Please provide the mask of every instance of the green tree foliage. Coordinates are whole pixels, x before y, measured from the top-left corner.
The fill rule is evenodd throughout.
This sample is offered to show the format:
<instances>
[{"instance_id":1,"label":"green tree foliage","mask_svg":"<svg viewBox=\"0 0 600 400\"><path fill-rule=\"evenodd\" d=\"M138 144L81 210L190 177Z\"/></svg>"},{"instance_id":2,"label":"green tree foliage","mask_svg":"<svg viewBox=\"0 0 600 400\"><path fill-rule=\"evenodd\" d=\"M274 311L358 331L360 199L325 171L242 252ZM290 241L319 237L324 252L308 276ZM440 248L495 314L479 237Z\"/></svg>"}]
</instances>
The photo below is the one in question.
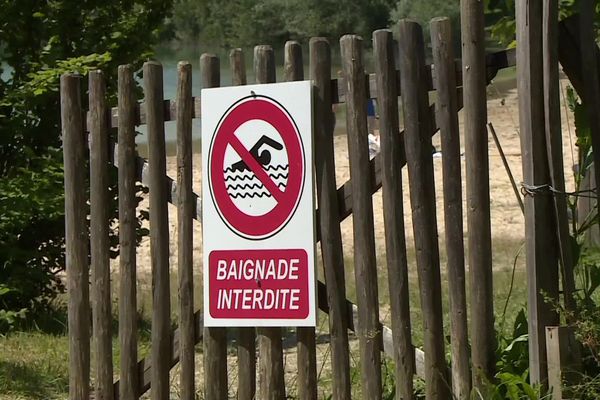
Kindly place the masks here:
<instances>
[{"instance_id":1,"label":"green tree foliage","mask_svg":"<svg viewBox=\"0 0 600 400\"><path fill-rule=\"evenodd\" d=\"M313 36L327 36L334 40L346 33L357 33L369 39L373 30L388 27L390 11L395 4L395 0L299 0L294 2L287 0L233 0L225 2L217 0L175 0L171 30L175 32L178 40L185 43L194 43L198 41L211 46L228 48L250 46L263 43L278 45L289 39L303 40Z\"/></svg>"},{"instance_id":2,"label":"green tree foliage","mask_svg":"<svg viewBox=\"0 0 600 400\"><path fill-rule=\"evenodd\" d=\"M334 1L330 0L326 1L310 0L296 3L289 11L286 20L292 34L300 38L307 38L313 36L325 36L335 40L344 34L353 33L361 35L366 40L370 39L374 30L388 27L390 22L390 14L396 1L384 0L374 0L360 1L346 0Z\"/></svg>"},{"instance_id":3,"label":"green tree foliage","mask_svg":"<svg viewBox=\"0 0 600 400\"><path fill-rule=\"evenodd\" d=\"M399 0L394 11L392 13L392 18L394 22L406 18L414 20L422 25L424 31L426 43L429 43L429 30L430 20L435 17L447 17L451 20L453 28L453 37L457 48L460 43L460 0L430 0L426 1L416 0Z\"/></svg>"},{"instance_id":4,"label":"green tree foliage","mask_svg":"<svg viewBox=\"0 0 600 400\"><path fill-rule=\"evenodd\" d=\"M486 0L486 8L487 22L492 38L498 41L499 43L508 47L516 47L515 0ZM579 0L559 0L559 16L561 20L579 12ZM596 25L600 27L600 1L596 7Z\"/></svg>"},{"instance_id":5,"label":"green tree foliage","mask_svg":"<svg viewBox=\"0 0 600 400\"><path fill-rule=\"evenodd\" d=\"M18 0L0 0L0 135L0 282L4 285L3 294L0 298L0 309L10 310L33 309L45 304L63 287L57 277L64 265L64 208L59 99L58 92L60 75L65 72L77 72L84 74L95 68L105 69L109 83L109 91L114 99L117 64L132 63L138 66L143 59L149 56L152 46L159 38L161 26L171 7L171 2L163 0Z\"/></svg>"},{"instance_id":6,"label":"green tree foliage","mask_svg":"<svg viewBox=\"0 0 600 400\"><path fill-rule=\"evenodd\" d=\"M514 47L516 44L515 40L516 32L515 9L515 4L514 0L487 0L485 6L487 25L490 26L489 30L493 39L507 47Z\"/></svg>"}]
</instances>

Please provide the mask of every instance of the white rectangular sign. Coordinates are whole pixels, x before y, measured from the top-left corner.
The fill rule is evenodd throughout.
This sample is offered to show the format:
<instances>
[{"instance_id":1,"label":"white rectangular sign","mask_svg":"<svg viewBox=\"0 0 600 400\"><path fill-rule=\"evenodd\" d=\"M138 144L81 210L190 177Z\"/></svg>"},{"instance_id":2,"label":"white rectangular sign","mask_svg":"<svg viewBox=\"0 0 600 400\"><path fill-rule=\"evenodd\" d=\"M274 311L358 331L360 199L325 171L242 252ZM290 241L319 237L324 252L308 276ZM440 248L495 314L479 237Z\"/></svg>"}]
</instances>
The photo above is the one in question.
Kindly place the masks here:
<instances>
[{"instance_id":1,"label":"white rectangular sign","mask_svg":"<svg viewBox=\"0 0 600 400\"><path fill-rule=\"evenodd\" d=\"M201 94L202 114L202 202L204 286L204 321L206 326L315 326L316 318L314 249L315 245L312 122L312 86L310 81L204 89Z\"/></svg>"}]
</instances>

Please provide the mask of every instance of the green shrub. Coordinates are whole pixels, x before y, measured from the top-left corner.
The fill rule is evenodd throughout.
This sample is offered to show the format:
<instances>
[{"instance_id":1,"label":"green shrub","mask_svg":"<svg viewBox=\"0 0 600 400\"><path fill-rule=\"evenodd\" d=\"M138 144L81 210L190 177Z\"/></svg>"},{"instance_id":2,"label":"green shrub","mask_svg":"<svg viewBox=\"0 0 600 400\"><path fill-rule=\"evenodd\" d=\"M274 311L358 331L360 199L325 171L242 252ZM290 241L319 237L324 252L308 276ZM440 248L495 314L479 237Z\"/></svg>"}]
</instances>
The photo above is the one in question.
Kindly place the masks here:
<instances>
[{"instance_id":1,"label":"green shrub","mask_svg":"<svg viewBox=\"0 0 600 400\"><path fill-rule=\"evenodd\" d=\"M0 309L17 313L26 308L32 317L50 303L54 297L64 289L60 279L64 264L64 211L63 180L60 121L59 81L61 73L76 72L84 75L92 69L103 69L107 77L109 98L114 104L118 64L131 63L138 67L149 55L153 44L158 40L161 26L170 10L170 1L157 0L99 1L57 0L40 2L35 0L0 0L0 144L0 280L9 290L0 299ZM85 81L81 95L85 102Z\"/></svg>"}]
</instances>

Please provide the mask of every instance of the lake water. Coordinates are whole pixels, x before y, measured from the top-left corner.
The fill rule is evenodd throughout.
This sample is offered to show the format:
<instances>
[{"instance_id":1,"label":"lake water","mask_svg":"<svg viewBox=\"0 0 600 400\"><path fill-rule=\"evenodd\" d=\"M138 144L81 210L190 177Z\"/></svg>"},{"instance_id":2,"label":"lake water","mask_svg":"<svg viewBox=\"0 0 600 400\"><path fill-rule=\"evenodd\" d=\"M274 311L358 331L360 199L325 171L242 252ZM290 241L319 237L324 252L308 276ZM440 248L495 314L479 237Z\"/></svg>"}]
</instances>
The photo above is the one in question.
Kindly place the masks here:
<instances>
[{"instance_id":1,"label":"lake water","mask_svg":"<svg viewBox=\"0 0 600 400\"><path fill-rule=\"evenodd\" d=\"M504 96L507 91L516 87L515 71L514 67L499 71L498 76L494 80L494 86L489 88L488 95L491 98L498 98ZM177 88L177 61L171 59L161 60L163 67L164 91L165 99L175 99ZM231 74L228 64L228 58L227 54L220 55L221 63L221 86L227 86L231 85ZM192 92L193 96L200 96L202 87L200 73L199 62L192 62L193 72L193 87ZM345 129L345 106L341 105L336 108L336 134L342 133ZM176 123L174 122L167 122L165 127L167 144L169 142L168 150L173 148L173 144L176 140ZM193 120L193 139L195 142L195 148L199 148L199 143L201 136L201 127L200 118ZM247 75L247 81L250 83L255 81L251 60L246 59ZM283 80L283 60L276 59L277 67L277 81ZM332 68L332 76L336 76L337 72L342 67L339 67L339 54L334 53L334 61L335 65ZM145 127L139 127L140 134L137 138L137 142L141 144L146 142L146 136ZM365 61L367 71L372 71L372 60L366 58ZM309 68L307 64L304 67L305 75L308 75ZM304 60L308 60L308 55L304 55Z\"/></svg>"},{"instance_id":2,"label":"lake water","mask_svg":"<svg viewBox=\"0 0 600 400\"><path fill-rule=\"evenodd\" d=\"M163 66L164 95L166 99L172 100L176 98L178 74L177 69L178 60L176 53L171 55L159 58ZM516 87L515 72L513 67L509 69L500 71L495 81L494 90L488 90L489 97L501 97L509 90ZM202 88L198 58L194 56L192 63L193 73L192 96L200 96ZM227 53L219 54L221 62L221 86L231 86L231 76ZM165 124L165 129L167 145L167 152L174 154L174 144L176 140L176 122L170 121ZM345 105L339 105L336 109L336 135L345 132ZM199 118L193 120L193 129L192 134L194 142L194 149L199 151L201 135L201 122ZM332 76L336 76L341 68L340 63L339 49L334 48L332 52ZM251 50L246 52L247 81L250 83L256 81L252 67ZM138 130L140 134L136 137L136 141L140 146L141 153L145 153L144 145L147 141L145 126L140 126ZM283 52L276 52L277 76L278 81L283 80ZM372 60L369 52L365 52L365 62L367 71L372 71ZM8 79L11 73L11 68L3 64L2 79ZM308 75L309 67L305 64L304 69L306 77ZM308 60L308 54L303 54L304 60Z\"/></svg>"},{"instance_id":3,"label":"lake water","mask_svg":"<svg viewBox=\"0 0 600 400\"><path fill-rule=\"evenodd\" d=\"M177 67L178 61L170 60L161 60L163 67L163 73L164 95L165 99L173 100L176 98L178 75ZM167 144L167 151L173 154L176 137L176 121L170 121L165 124L165 132ZM192 84L192 95L200 97L202 87L199 62L192 62L193 77ZM220 80L221 86L230 86L232 81L231 74L228 63L228 55L220 56L221 62L221 75ZM201 137L201 123L200 118L193 119L192 137L194 141L194 148L198 150ZM336 117L337 121L336 128L341 129L345 128L345 107L336 107ZM147 141L145 126L140 126L138 130L140 134L136 138L137 143L143 146ZM252 68L252 64L246 60L247 74L247 80L249 84L255 81L255 76ZM283 60L276 60L277 64L277 81L283 81ZM308 75L309 65L304 66L305 75ZM304 59L309 59L307 54ZM337 71L336 66L332 70Z\"/></svg>"},{"instance_id":4,"label":"lake water","mask_svg":"<svg viewBox=\"0 0 600 400\"><path fill-rule=\"evenodd\" d=\"M177 66L178 62L173 60L161 61L163 68L164 97L166 99L172 100L176 99L178 75ZM192 96L200 97L202 87L200 75L200 69L198 63L192 62L193 75L192 82ZM176 140L176 121L170 121L165 123L165 134L167 143L172 145ZM194 141L199 141L201 137L201 122L199 118L193 119L192 130L192 137ZM140 134L136 138L137 144L145 144L147 140L146 126L140 126L138 130ZM221 84L224 85L226 81L231 82L230 75L225 77L226 71L221 71Z\"/></svg>"},{"instance_id":5,"label":"lake water","mask_svg":"<svg viewBox=\"0 0 600 400\"><path fill-rule=\"evenodd\" d=\"M176 99L178 75L177 67L178 61L172 60L161 60L163 67L163 73L164 95L165 99L173 100ZM199 63L197 62L192 62L193 77L192 82L192 95L198 97L201 95L202 86ZM171 143L176 141L176 121L170 121L165 124L166 141ZM221 68L220 72L221 76L220 82L222 86L231 86L231 73L227 64L227 68ZM192 136L194 141L199 141L201 137L201 122L199 118L195 118L193 122ZM141 134L137 136L136 141L141 144L147 142L145 125L138 128ZM254 82L254 74L252 69L247 69L247 82ZM282 78L282 68L280 65L277 69L278 80ZM221 57L221 64L228 61L228 57ZM305 69L307 72L308 65Z\"/></svg>"}]
</instances>

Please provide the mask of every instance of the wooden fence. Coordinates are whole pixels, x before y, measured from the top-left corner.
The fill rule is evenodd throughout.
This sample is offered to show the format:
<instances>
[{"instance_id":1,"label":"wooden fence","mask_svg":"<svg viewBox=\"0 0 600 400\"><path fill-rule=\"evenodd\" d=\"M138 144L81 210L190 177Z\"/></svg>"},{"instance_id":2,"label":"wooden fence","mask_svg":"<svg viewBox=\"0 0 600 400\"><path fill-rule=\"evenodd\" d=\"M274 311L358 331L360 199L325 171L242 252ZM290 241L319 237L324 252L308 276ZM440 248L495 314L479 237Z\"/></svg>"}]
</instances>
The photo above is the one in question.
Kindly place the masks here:
<instances>
[{"instance_id":1,"label":"wooden fence","mask_svg":"<svg viewBox=\"0 0 600 400\"><path fill-rule=\"evenodd\" d=\"M325 280L318 283L318 307L328 315L333 399L351 399L349 331L354 332L359 342L362 397L377 399L382 397L381 356L389 357L395 364L396 399L408 399L413 397L413 374L425 379L427 399L469 398L471 387L483 385L483 377L492 377L494 368L491 250L486 119L486 85L500 69L515 65L514 50L484 55L482 8L479 1L464 2L463 64L455 62L449 19L435 19L431 25L434 65L426 65L422 28L416 22L400 21L398 43L387 29L373 33L374 74L365 75L363 40L351 34L340 39L343 78L332 79L330 42L323 38L312 38L309 45L309 74L305 75L300 44L289 41L285 47L284 81L311 79L314 85L314 111L315 165L318 208L315 212ZM225 328L203 328L201 310L194 310L192 259L201 256L192 252L192 224L201 220L201 198L192 191L192 119L200 117L200 98L192 98L192 65L180 62L176 100L164 100L161 64L147 61L143 69L144 100L137 101L132 67L122 65L118 72L118 107L108 108L102 71L89 74L89 113L82 107L82 77L68 73L61 78L61 102L64 145L70 354L70 399L88 399L92 390L96 399L136 399L150 389L152 399L170 398L170 369L180 362L180 394L183 399L195 399L195 344L203 341L205 399L223 399L234 392L238 399L285 399L281 328L242 328L229 333L236 336L238 388L227 387L228 351L233 350ZM139 361L136 297L136 183L149 187L152 282L152 327L150 356ZM452 366L447 366L442 311L442 298L431 138L439 130L443 149L445 237L450 298ZM118 232L119 236L118 327L120 361L116 383L112 355L112 323L109 229L110 163L118 168ZM372 195L381 189L383 193L386 260L390 292L391 328L380 323ZM299 399L317 399L316 331L312 328L297 328L297 386ZM335 175L332 104L345 103L351 180L338 187ZM470 278L482 284L472 286L470 302L465 295L465 251L463 241L462 179L458 113L465 106L467 209ZM408 167L419 288L409 287L404 221L402 169ZM356 305L347 300L340 222L353 215ZM177 207L178 235L178 304L170 304L168 203ZM257 46L253 52L256 83L276 82L274 50L269 46ZM368 98L378 100L382 152L370 161L367 138L367 103ZM420 292L424 331L424 349L413 348L408 290ZM177 178L166 175L165 121L177 121ZM220 59L206 53L201 57L202 87L220 86ZM230 52L231 85L247 84L244 53L240 49ZM135 132L139 125L147 126L149 151L147 160L136 155ZM86 184L89 131L89 176L91 213L88 233ZM178 329L171 330L171 307L177 307ZM429 105L429 91L437 90L436 105ZM472 322L470 336L467 329L467 303ZM399 49L399 65L395 62L394 47ZM399 113L403 113L404 129L400 130ZM91 266L88 262L88 243L91 243Z\"/></svg>"},{"instance_id":2,"label":"wooden fence","mask_svg":"<svg viewBox=\"0 0 600 400\"><path fill-rule=\"evenodd\" d=\"M575 259L571 243L565 186L561 116L559 63L587 109L593 152L595 181L600 183L600 103L600 53L595 38L594 20L596 1L582 0L579 4L580 13L559 21L559 4L555 1L520 1L516 10L517 24L517 80L519 96L520 126L524 187L551 188L551 193L529 192L524 201L527 263L530 381L535 384L539 383L550 386L553 399L563 399L562 385L569 375L580 375L578 369L581 365L581 345L576 343L571 325L578 315L575 300L576 290L574 277ZM566 311L562 319L554 305L560 302ZM600 193L597 186L588 191L596 198ZM568 326L558 326L563 322Z\"/></svg>"}]
</instances>

